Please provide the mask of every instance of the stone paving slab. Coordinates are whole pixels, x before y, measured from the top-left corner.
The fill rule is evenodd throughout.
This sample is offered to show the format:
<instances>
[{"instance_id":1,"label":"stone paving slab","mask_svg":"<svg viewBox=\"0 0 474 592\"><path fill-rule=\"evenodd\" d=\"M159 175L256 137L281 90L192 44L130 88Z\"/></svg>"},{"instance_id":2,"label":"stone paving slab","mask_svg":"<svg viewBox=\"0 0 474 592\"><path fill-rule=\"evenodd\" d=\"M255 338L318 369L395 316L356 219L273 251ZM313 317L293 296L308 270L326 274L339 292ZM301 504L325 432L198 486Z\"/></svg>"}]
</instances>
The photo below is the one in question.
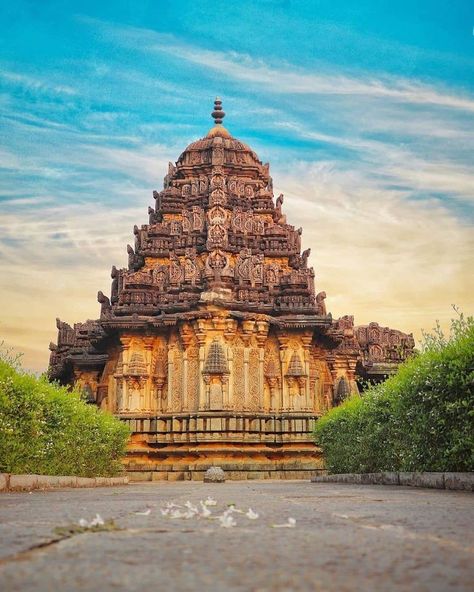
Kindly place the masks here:
<instances>
[{"instance_id":1,"label":"stone paving slab","mask_svg":"<svg viewBox=\"0 0 474 592\"><path fill-rule=\"evenodd\" d=\"M474 573L474 507L472 494L467 492L380 486L279 481L228 482L223 484L206 484L192 481L133 484L125 487L6 493L0 496L0 589L11 592L44 591L58 589L70 591L164 590L169 591L323 591L457 591L471 590ZM188 500L195 503L212 495L219 503L211 509L216 515L233 503L245 510L250 507L261 515L256 521L236 513L237 527L223 529L215 519L170 520L158 511L168 501L183 504ZM80 518L92 519L98 513L107 520L112 518L119 529L108 532L88 532L61 539L53 529L77 523ZM272 524L286 522L289 516L296 519L295 528L272 528Z\"/></svg>"}]
</instances>

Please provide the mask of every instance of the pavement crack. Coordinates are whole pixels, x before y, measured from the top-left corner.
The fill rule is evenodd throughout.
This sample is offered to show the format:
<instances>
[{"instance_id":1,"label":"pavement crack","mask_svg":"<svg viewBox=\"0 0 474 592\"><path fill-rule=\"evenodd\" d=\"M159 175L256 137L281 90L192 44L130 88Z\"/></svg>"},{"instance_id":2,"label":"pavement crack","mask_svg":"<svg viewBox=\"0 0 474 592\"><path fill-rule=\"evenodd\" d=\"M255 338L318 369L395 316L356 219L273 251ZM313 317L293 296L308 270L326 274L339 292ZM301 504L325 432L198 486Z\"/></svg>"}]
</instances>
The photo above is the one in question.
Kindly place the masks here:
<instances>
[{"instance_id":1,"label":"pavement crack","mask_svg":"<svg viewBox=\"0 0 474 592\"><path fill-rule=\"evenodd\" d=\"M47 541L44 541L31 546L26 549L0 559L0 566L13 561L21 561L29 559L37 552L43 550L47 550L54 547L63 541L71 539L80 535L84 535L93 534L101 532L110 532L119 531L124 530L117 526L113 520L108 520L102 525L91 527L82 527L76 524L72 524L54 528L53 531L57 536Z\"/></svg>"},{"instance_id":2,"label":"pavement crack","mask_svg":"<svg viewBox=\"0 0 474 592\"><path fill-rule=\"evenodd\" d=\"M13 561L21 561L30 559L37 551L44 550L48 549L69 538L72 536L60 536L53 539L36 544L24 550L9 556L0 559L0 566L4 565Z\"/></svg>"}]
</instances>

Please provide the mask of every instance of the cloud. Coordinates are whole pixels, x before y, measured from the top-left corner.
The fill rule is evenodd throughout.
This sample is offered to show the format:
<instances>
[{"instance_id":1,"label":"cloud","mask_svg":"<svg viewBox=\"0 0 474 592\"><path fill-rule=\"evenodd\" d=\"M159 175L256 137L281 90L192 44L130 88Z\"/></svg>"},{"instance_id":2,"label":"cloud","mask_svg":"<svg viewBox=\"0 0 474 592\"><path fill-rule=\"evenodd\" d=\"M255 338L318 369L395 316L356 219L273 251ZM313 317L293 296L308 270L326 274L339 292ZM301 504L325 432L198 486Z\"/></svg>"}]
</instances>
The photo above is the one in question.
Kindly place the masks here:
<instances>
[{"instance_id":1,"label":"cloud","mask_svg":"<svg viewBox=\"0 0 474 592\"><path fill-rule=\"evenodd\" d=\"M147 51L166 53L175 59L187 61L218 72L229 78L247 82L277 94L341 95L360 96L397 101L404 103L432 105L474 112L474 100L470 96L434 87L417 80L383 74L377 77L369 74L355 78L333 70L330 74L309 72L290 64L282 64L278 68L267 64L264 60L233 51L224 52L204 49L181 41L172 35L159 33L149 29L113 24L89 18L82 18L83 22L100 29L119 44Z\"/></svg>"},{"instance_id":2,"label":"cloud","mask_svg":"<svg viewBox=\"0 0 474 592\"><path fill-rule=\"evenodd\" d=\"M471 272L473 260L474 238L472 227L462 222L437 201L408 201L402 192L387 190L377 186L372 179L355 172L341 171L339 163L319 162L308 168L306 163L294 164L291 171L282 171L276 178L277 191L286 192L285 204L291 223L304 226L303 245L312 248L311 262L316 270L317 290L326 290L328 307L336 316L354 313L359 324L375 321L415 333L420 338L420 328L430 329L437 317L446 325L452 315L451 304L456 304L466 311L472 313L472 293L474 289L474 278Z\"/></svg>"},{"instance_id":3,"label":"cloud","mask_svg":"<svg viewBox=\"0 0 474 592\"><path fill-rule=\"evenodd\" d=\"M0 71L0 76L6 83L19 86L30 92L45 94L55 94L71 96L77 94L77 90L70 86L52 83L40 78L25 74L7 70L3 68Z\"/></svg>"}]
</instances>

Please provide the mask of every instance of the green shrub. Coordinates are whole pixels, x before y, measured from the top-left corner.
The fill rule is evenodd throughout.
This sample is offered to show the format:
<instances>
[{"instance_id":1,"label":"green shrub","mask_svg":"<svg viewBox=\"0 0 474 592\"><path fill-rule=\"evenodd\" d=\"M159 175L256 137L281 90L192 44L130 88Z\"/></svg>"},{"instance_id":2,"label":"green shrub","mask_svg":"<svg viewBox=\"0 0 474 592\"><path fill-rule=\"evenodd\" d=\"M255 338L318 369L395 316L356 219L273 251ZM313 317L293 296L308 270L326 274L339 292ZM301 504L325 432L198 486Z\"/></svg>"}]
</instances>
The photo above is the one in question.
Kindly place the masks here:
<instances>
[{"instance_id":1,"label":"green shrub","mask_svg":"<svg viewBox=\"0 0 474 592\"><path fill-rule=\"evenodd\" d=\"M397 373L384 382L369 388L362 397L355 396L331 411L317 422L315 430L316 442L323 448L327 469L334 473L357 472L372 472L388 470L413 471L474 471L474 321L472 317L465 319L461 313L453 322L450 337L444 337L438 326L433 334L425 335L422 352L401 365Z\"/></svg>"},{"instance_id":2,"label":"green shrub","mask_svg":"<svg viewBox=\"0 0 474 592\"><path fill-rule=\"evenodd\" d=\"M38 378L23 371L14 361L4 356L0 361L0 472L47 474L51 475L112 476L122 471L121 459L124 453L129 434L127 426L111 415L85 402L81 393L51 383L44 377Z\"/></svg>"}]
</instances>

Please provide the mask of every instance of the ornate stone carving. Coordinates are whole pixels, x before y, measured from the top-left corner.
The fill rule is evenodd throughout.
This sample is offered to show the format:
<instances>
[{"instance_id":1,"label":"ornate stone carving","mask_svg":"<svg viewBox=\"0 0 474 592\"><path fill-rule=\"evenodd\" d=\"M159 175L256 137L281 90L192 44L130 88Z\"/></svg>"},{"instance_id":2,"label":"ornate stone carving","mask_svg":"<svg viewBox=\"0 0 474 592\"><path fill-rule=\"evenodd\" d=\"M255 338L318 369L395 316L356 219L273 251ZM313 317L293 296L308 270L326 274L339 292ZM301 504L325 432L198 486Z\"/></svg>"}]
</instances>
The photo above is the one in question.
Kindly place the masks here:
<instances>
[{"instance_id":1,"label":"ornate stone carving","mask_svg":"<svg viewBox=\"0 0 474 592\"><path fill-rule=\"evenodd\" d=\"M318 310L318 314L326 316L327 313L326 308L325 302L324 302L326 298L326 292L322 291L324 292L319 292L316 296L316 302Z\"/></svg>"},{"instance_id":2,"label":"ornate stone carving","mask_svg":"<svg viewBox=\"0 0 474 592\"><path fill-rule=\"evenodd\" d=\"M184 280L184 276L185 270L181 265L180 261L176 255L171 254L170 258L169 279L170 283L175 285L179 284Z\"/></svg>"},{"instance_id":3,"label":"ornate stone carving","mask_svg":"<svg viewBox=\"0 0 474 592\"><path fill-rule=\"evenodd\" d=\"M171 347L170 352L173 370L172 375L171 405L171 410L175 412L181 411L183 398L183 352L178 342Z\"/></svg>"},{"instance_id":4,"label":"ornate stone carving","mask_svg":"<svg viewBox=\"0 0 474 592\"><path fill-rule=\"evenodd\" d=\"M302 229L289 225L282 211L283 194L274 199L270 170L247 145L232 137L222 125L223 111L218 100L215 112L216 124L206 136L189 145L174 164L169 164L162 190L153 192L155 206L148 209L148 224L134 226L134 246L127 246L128 269L112 268L111 298L99 291L100 319L72 325L57 320L58 341L50 346L50 376L66 384L78 384L88 389L96 404L122 415L133 414L134 429L144 429L136 439L140 444L141 463L150 450L149 462L180 462L200 455L200 445L219 440L219 451L235 443L240 451L255 441L260 447L258 455L271 457L277 445L280 456L302 443L314 449L310 427L312 414L324 411L356 391L356 378L383 378L414 350L413 336L374 324L356 328L350 315L334 321L325 306L326 292L316 292L314 271L308 267L310 249L301 250Z\"/></svg>"},{"instance_id":5,"label":"ornate stone carving","mask_svg":"<svg viewBox=\"0 0 474 592\"><path fill-rule=\"evenodd\" d=\"M201 273L197 261L197 257L195 249L188 249L186 255L184 262L184 281L189 283L194 286L200 279Z\"/></svg>"},{"instance_id":6,"label":"ornate stone carving","mask_svg":"<svg viewBox=\"0 0 474 592\"><path fill-rule=\"evenodd\" d=\"M244 357L244 346L241 339L239 338L234 342L233 351L233 381L234 403L234 409L237 411L242 411L244 407L245 393Z\"/></svg>"}]
</instances>

